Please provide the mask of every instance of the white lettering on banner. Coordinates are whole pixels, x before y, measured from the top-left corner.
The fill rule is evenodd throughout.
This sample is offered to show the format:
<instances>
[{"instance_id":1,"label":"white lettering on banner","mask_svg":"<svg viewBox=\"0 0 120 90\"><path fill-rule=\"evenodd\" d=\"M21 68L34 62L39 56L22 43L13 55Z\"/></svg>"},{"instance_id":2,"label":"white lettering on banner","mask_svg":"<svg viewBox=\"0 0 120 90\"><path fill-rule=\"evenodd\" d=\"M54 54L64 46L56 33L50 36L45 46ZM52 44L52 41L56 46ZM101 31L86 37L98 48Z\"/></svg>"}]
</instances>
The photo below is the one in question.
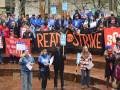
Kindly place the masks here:
<instances>
[{"instance_id":1,"label":"white lettering on banner","mask_svg":"<svg viewBox=\"0 0 120 90\"><path fill-rule=\"evenodd\" d=\"M107 35L107 45L112 45L112 42L116 43L116 39L119 35L120 37L120 34L117 32L115 32L111 35Z\"/></svg>"},{"instance_id":2,"label":"white lettering on banner","mask_svg":"<svg viewBox=\"0 0 120 90\"><path fill-rule=\"evenodd\" d=\"M12 40L10 40L11 45L12 44L16 44L16 41Z\"/></svg>"},{"instance_id":3,"label":"white lettering on banner","mask_svg":"<svg viewBox=\"0 0 120 90\"><path fill-rule=\"evenodd\" d=\"M20 54L20 50L15 50L9 49L9 53L12 54Z\"/></svg>"},{"instance_id":4,"label":"white lettering on banner","mask_svg":"<svg viewBox=\"0 0 120 90\"><path fill-rule=\"evenodd\" d=\"M11 48L16 48L16 46L11 45Z\"/></svg>"},{"instance_id":5,"label":"white lettering on banner","mask_svg":"<svg viewBox=\"0 0 120 90\"><path fill-rule=\"evenodd\" d=\"M8 48L10 48L10 45L5 46Z\"/></svg>"}]
</instances>

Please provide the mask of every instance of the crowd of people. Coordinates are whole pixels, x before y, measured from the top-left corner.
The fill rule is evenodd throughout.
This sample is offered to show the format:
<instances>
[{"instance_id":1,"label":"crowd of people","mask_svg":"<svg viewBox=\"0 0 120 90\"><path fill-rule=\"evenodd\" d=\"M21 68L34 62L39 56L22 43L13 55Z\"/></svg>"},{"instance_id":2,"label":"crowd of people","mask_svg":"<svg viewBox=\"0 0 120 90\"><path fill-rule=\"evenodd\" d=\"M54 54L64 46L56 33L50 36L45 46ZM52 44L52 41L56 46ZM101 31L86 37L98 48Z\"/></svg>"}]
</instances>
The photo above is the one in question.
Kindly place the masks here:
<instances>
[{"instance_id":1,"label":"crowd of people","mask_svg":"<svg viewBox=\"0 0 120 90\"><path fill-rule=\"evenodd\" d=\"M28 14L25 17L23 13L17 18L15 18L15 14L9 15L5 14L4 16L0 15L0 36L4 36L3 40L5 40L5 38L22 38L30 39L31 54L32 53L33 53L32 49L34 45L34 52L36 55L37 51L36 31L40 31L57 30L61 30L67 28L74 30L74 32L81 34L90 34L95 33L98 31L104 30L106 28L115 28L120 27L120 20L115 16L113 12L110 13L110 16L108 16L103 7L101 10L99 6L98 9L93 15L93 13L90 8L89 11L86 15L83 10L80 10L80 14L78 10L75 11L75 13L72 18L69 12L65 12L64 16L58 15L58 19L56 19L51 13L50 15L46 14L45 13L45 18L42 18L41 13L37 16L33 13L31 19ZM117 42L115 46L114 45L114 50L112 50L111 46L107 45L104 54L106 62L105 74L106 80L107 90L109 90L109 83L110 77L111 75L111 80L113 83L115 77L117 81L117 84L119 84L120 78L118 75L120 71L119 66L120 68L120 56L119 58L120 52L120 39L118 36L116 40ZM19 64L21 65L22 81L22 90L32 90L32 73L33 69L29 70L26 65L30 62L31 62L30 66L34 66L35 62L34 58L30 55L28 49L24 50L23 49L23 53L20 57ZM66 90L64 86L64 61L66 57L60 49L61 47L59 43L56 46L56 50L52 52L51 58L53 55L54 57L54 62L53 60L54 70L54 90L57 90L57 83L58 71L60 71L61 83L61 90ZM50 58L47 54L47 50L45 48L41 53L39 59L38 58L39 72L39 79L42 78L42 90L46 90L47 80L48 75L50 80L50 72L49 68ZM80 58L80 65L82 74L81 79L82 90L83 88L84 90L84 83L85 71L87 74L87 86L91 88L90 81L90 70L86 68L90 61L92 62L92 56L90 52L88 51L88 47L84 45ZM8 64L12 64L12 63L16 64L16 56L14 56L10 55L10 63ZM20 36L20 28L22 27L26 27L26 32L24 32L23 37ZM1 64L5 64L3 62L2 52L0 52L0 58ZM120 90L120 86L119 89Z\"/></svg>"}]
</instances>

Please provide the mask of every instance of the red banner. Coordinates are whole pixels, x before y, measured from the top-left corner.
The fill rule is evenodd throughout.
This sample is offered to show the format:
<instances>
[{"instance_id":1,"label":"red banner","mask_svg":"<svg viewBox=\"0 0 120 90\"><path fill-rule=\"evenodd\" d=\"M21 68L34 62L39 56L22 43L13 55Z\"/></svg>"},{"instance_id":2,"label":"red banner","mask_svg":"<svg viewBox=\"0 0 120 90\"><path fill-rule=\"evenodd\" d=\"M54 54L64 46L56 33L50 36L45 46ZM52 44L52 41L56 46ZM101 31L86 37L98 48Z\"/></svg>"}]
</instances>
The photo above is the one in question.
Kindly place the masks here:
<instances>
[{"instance_id":1,"label":"red banner","mask_svg":"<svg viewBox=\"0 0 120 90\"><path fill-rule=\"evenodd\" d=\"M13 39L9 38L5 38L5 42L6 46L5 45L6 49L6 53L7 55L20 56L21 52L21 50L17 50L17 42L18 44L21 43L25 43L25 47L29 50L30 53L30 39L21 39L11 38Z\"/></svg>"},{"instance_id":2,"label":"red banner","mask_svg":"<svg viewBox=\"0 0 120 90\"><path fill-rule=\"evenodd\" d=\"M120 28L106 28L104 31L104 35L105 43L105 47L107 45L111 45L111 46L113 50L115 43L116 45L116 39L119 35L120 37Z\"/></svg>"}]
</instances>

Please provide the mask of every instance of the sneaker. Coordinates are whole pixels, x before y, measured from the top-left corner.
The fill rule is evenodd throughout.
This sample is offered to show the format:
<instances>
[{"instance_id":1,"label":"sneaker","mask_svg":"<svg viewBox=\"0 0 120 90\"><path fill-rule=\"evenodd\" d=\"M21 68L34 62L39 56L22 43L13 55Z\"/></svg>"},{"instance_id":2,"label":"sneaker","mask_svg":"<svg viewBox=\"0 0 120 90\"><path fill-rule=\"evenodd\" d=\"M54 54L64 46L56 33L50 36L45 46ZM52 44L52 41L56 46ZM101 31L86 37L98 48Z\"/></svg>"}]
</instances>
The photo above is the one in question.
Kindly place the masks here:
<instances>
[{"instance_id":1,"label":"sneaker","mask_svg":"<svg viewBox=\"0 0 120 90\"><path fill-rule=\"evenodd\" d=\"M57 90L57 87L54 87L54 90Z\"/></svg>"},{"instance_id":2,"label":"sneaker","mask_svg":"<svg viewBox=\"0 0 120 90\"><path fill-rule=\"evenodd\" d=\"M91 85L88 85L88 87L91 87Z\"/></svg>"},{"instance_id":3,"label":"sneaker","mask_svg":"<svg viewBox=\"0 0 120 90\"><path fill-rule=\"evenodd\" d=\"M66 90L65 87L62 87L61 90Z\"/></svg>"},{"instance_id":4,"label":"sneaker","mask_svg":"<svg viewBox=\"0 0 120 90\"><path fill-rule=\"evenodd\" d=\"M84 89L84 86L82 86L82 89Z\"/></svg>"},{"instance_id":5,"label":"sneaker","mask_svg":"<svg viewBox=\"0 0 120 90\"><path fill-rule=\"evenodd\" d=\"M4 63L0 63L3 65L4 65Z\"/></svg>"}]
</instances>

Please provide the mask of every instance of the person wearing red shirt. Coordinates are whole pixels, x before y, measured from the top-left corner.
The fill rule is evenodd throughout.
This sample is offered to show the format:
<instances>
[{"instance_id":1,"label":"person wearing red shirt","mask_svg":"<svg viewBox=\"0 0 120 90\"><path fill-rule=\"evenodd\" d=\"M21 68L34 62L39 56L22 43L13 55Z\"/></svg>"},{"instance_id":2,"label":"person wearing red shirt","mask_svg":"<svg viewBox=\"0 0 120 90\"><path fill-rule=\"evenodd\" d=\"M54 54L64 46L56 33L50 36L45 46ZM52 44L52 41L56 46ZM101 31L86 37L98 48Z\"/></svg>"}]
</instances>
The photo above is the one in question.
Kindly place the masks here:
<instances>
[{"instance_id":1,"label":"person wearing red shirt","mask_svg":"<svg viewBox=\"0 0 120 90\"><path fill-rule=\"evenodd\" d=\"M18 38L18 36L14 34L14 30L12 29L10 29L10 35L7 37L12 39L13 38ZM14 56L10 55L10 63L7 64L12 64L12 63L16 64L16 56Z\"/></svg>"},{"instance_id":2,"label":"person wearing red shirt","mask_svg":"<svg viewBox=\"0 0 120 90\"><path fill-rule=\"evenodd\" d=\"M41 27L41 31L48 31L49 30L47 26L48 24L49 23L45 22L43 27Z\"/></svg>"},{"instance_id":3,"label":"person wearing red shirt","mask_svg":"<svg viewBox=\"0 0 120 90\"><path fill-rule=\"evenodd\" d=\"M0 35L2 30L2 25L0 25Z\"/></svg>"},{"instance_id":4,"label":"person wearing red shirt","mask_svg":"<svg viewBox=\"0 0 120 90\"><path fill-rule=\"evenodd\" d=\"M111 19L111 25L110 23L109 28L115 28L120 27L116 24L115 23L115 19L113 19L115 18Z\"/></svg>"},{"instance_id":5,"label":"person wearing red shirt","mask_svg":"<svg viewBox=\"0 0 120 90\"><path fill-rule=\"evenodd\" d=\"M102 23L100 23L100 25L97 29L97 31L101 31L105 29L104 24Z\"/></svg>"},{"instance_id":6,"label":"person wearing red shirt","mask_svg":"<svg viewBox=\"0 0 120 90\"><path fill-rule=\"evenodd\" d=\"M6 23L3 23L2 25L2 29L1 33L2 31L2 36L7 37L9 36L9 29L6 25Z\"/></svg>"}]
</instances>

